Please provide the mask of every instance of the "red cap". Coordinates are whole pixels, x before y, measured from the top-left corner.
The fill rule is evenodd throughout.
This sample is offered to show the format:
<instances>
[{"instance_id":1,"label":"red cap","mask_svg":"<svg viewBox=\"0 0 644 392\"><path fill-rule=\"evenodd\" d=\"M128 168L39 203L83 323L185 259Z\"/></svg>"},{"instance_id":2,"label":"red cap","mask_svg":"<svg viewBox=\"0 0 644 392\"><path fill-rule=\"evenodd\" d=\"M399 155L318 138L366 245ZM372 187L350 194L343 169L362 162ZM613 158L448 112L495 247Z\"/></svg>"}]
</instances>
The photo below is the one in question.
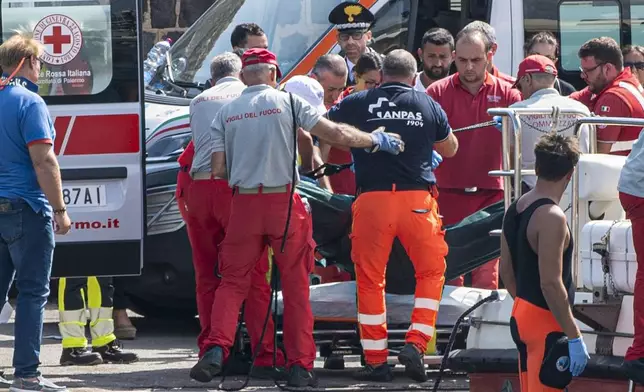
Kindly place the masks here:
<instances>
[{"instance_id":1,"label":"red cap","mask_svg":"<svg viewBox=\"0 0 644 392\"><path fill-rule=\"evenodd\" d=\"M250 65L259 64L269 64L274 65L277 69L277 75L280 79L282 76L275 54L266 49L260 48L252 48L243 53L242 59L242 68Z\"/></svg>"},{"instance_id":2,"label":"red cap","mask_svg":"<svg viewBox=\"0 0 644 392\"><path fill-rule=\"evenodd\" d=\"M558 75L557 69L553 61L546 57L541 55L532 55L527 57L519 64L519 68L517 76L517 80L514 85L516 87L520 79L528 74L535 73L547 73L556 76Z\"/></svg>"}]
</instances>

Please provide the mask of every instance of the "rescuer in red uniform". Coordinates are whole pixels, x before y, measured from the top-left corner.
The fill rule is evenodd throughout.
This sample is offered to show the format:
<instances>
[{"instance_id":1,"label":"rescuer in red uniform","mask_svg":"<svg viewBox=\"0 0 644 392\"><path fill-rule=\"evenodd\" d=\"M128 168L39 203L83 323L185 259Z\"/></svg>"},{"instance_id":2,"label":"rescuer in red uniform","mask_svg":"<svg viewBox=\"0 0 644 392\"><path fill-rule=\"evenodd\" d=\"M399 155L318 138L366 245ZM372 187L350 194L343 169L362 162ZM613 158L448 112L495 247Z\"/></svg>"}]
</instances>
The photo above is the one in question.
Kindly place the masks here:
<instances>
[{"instance_id":1,"label":"rescuer in red uniform","mask_svg":"<svg viewBox=\"0 0 644 392\"><path fill-rule=\"evenodd\" d=\"M324 119L317 109L300 97L275 89L281 74L275 54L263 49L251 49L243 54L242 80L248 85L240 97L225 106L217 113L211 127L216 136L213 140L212 175L226 177L233 192L230 220L220 254L220 271L222 280L215 297L215 307L219 312L219 318L212 320L211 328L212 344L195 367L211 378L221 372L223 363L234 340L239 310L251 287L251 274L264 247L269 243L275 252L274 262L279 271L284 299L284 339L289 371L288 385L298 387L315 386L318 382L312 371L316 353L313 337L313 319L309 299L309 276L314 264L314 243L309 212L301 198L292 189L300 179L295 167L297 150L295 137L299 126L320 138L335 144L386 152L399 153L404 146L399 137L383 132L368 134L344 124L336 124Z\"/></svg>"},{"instance_id":2,"label":"rescuer in red uniform","mask_svg":"<svg viewBox=\"0 0 644 392\"><path fill-rule=\"evenodd\" d=\"M493 119L486 110L497 107L505 108L521 100L520 94L511 84L493 76L487 71L487 67L492 58L492 46L483 33L475 29L460 31L456 38L455 52L457 73L435 82L427 89L427 93L438 102L445 111L453 128L459 128ZM501 134L494 126L456 134L460 148L453 158L445 159L436 171L437 183L440 188L438 202L444 225L454 224L475 212L503 199L502 179L488 176L488 171L501 169L502 151ZM498 258L472 271L472 287L494 289L498 288ZM461 277L446 284L462 286L465 279Z\"/></svg>"},{"instance_id":3,"label":"rescuer in red uniform","mask_svg":"<svg viewBox=\"0 0 644 392\"><path fill-rule=\"evenodd\" d=\"M579 49L578 55L581 61L581 75L588 85L589 92L596 94L591 100L591 111L600 116L636 118L644 118L644 99L642 95L644 91L636 76L632 74L630 68L624 68L624 61L621 49L614 39L607 37L602 37L589 40ZM631 150L633 143L638 137L642 127L624 126L597 126L597 152L626 156Z\"/></svg>"},{"instance_id":4,"label":"rescuer in red uniform","mask_svg":"<svg viewBox=\"0 0 644 392\"><path fill-rule=\"evenodd\" d=\"M219 249L218 245L223 239L228 222L232 192L225 180L216 178L211 175L211 134L210 125L215 115L224 105L240 95L246 87L239 79L241 61L237 55L230 53L225 53L214 57L211 66L211 79L213 86L193 99L190 106L190 122L193 142L188 154L194 154L190 163L185 162L185 153L180 158L182 169L179 176L189 173L191 181L181 197L180 206L186 224L193 253L193 262L195 270L197 301L201 331L198 341L201 358L209 345L212 317L217 317L217 311L213 310L215 291L221 281L216 274ZM270 289L267 278L269 267L268 254L265 250L260 261L253 272L253 281L256 288L246 299L245 317L253 351L257 347L264 323L264 316L270 300ZM273 354L272 333L274 326L270 320L253 369L253 375L259 377L270 377ZM210 381L198 371L191 371L191 377L202 382ZM284 366L283 354L280 350L277 354L278 366Z\"/></svg>"}]
</instances>

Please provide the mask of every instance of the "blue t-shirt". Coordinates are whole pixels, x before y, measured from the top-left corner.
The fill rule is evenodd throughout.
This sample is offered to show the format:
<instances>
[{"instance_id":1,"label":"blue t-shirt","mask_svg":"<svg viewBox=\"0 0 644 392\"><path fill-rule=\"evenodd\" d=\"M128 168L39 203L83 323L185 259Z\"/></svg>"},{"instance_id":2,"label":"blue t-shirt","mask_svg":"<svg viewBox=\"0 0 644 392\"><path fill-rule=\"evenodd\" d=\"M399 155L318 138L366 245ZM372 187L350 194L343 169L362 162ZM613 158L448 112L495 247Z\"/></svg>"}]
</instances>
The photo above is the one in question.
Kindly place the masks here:
<instances>
[{"instance_id":1,"label":"blue t-shirt","mask_svg":"<svg viewBox=\"0 0 644 392\"><path fill-rule=\"evenodd\" d=\"M37 85L23 78L16 77L0 90L0 143L0 197L12 199L23 199L37 212L44 210L51 213L51 207L38 183L35 171L28 150L30 144L42 142L52 144L55 137L55 131L48 110L44 101L37 93L38 89ZM3 75L3 81L8 76Z\"/></svg>"},{"instance_id":2,"label":"blue t-shirt","mask_svg":"<svg viewBox=\"0 0 644 392\"><path fill-rule=\"evenodd\" d=\"M379 87L349 95L328 111L327 117L334 122L346 123L366 132L370 133L384 125L386 132L399 134L406 145L404 152L394 155L384 152L369 153L363 149L352 149L355 167L357 188L364 188L386 186L393 184L433 184L436 180L431 168L432 155L434 143L445 140L451 131L446 115L441 106L425 93L416 91L412 87L399 83L385 83Z\"/></svg>"}]
</instances>

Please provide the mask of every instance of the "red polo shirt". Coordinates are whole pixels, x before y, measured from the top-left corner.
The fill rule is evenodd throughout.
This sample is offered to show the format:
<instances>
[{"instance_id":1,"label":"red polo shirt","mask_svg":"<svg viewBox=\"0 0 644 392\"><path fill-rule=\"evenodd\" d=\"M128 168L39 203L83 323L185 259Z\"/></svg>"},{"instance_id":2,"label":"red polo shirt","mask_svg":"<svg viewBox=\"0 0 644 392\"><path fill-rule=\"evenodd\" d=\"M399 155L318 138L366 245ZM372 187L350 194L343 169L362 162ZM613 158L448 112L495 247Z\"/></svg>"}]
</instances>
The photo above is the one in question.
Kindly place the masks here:
<instances>
[{"instance_id":1,"label":"red polo shirt","mask_svg":"<svg viewBox=\"0 0 644 392\"><path fill-rule=\"evenodd\" d=\"M446 158L441 164L436 171L437 182L441 188L464 189L474 187L482 189L503 189L503 183L502 178L489 176L488 172L492 170L500 170L502 162L502 141L501 132L493 126L461 132L455 134L459 142L459 148L454 158ZM492 116L488 115L487 110L491 108L505 108L521 100L519 91L512 88L512 84L506 82L486 72L486 79L477 94L473 95L461 84L458 73L435 82L428 87L427 94L439 103L447 115L451 128L456 129L491 120Z\"/></svg>"},{"instance_id":2,"label":"red polo shirt","mask_svg":"<svg viewBox=\"0 0 644 392\"><path fill-rule=\"evenodd\" d=\"M629 68L625 68L620 74L599 93L594 103L594 111L596 115L608 117L644 118L644 99L643 92L638 79L632 74ZM612 142L611 150L610 154L626 156L630 153L633 143L637 140L643 127L623 126L597 126L597 138L598 142Z\"/></svg>"}]
</instances>

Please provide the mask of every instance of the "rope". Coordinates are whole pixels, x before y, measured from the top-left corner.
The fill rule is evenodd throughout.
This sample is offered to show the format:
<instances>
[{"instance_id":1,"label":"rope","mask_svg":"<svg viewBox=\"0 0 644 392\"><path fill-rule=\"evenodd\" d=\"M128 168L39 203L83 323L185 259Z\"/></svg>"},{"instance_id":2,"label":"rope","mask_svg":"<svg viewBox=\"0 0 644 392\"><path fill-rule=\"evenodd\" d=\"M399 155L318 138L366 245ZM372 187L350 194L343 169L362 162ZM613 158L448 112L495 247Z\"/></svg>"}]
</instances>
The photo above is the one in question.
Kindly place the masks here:
<instances>
[{"instance_id":1,"label":"rope","mask_svg":"<svg viewBox=\"0 0 644 392\"><path fill-rule=\"evenodd\" d=\"M453 133L461 132L491 126L493 126L497 124L497 122L493 120L489 121L488 121L471 125L466 127L455 129L452 130Z\"/></svg>"}]
</instances>

